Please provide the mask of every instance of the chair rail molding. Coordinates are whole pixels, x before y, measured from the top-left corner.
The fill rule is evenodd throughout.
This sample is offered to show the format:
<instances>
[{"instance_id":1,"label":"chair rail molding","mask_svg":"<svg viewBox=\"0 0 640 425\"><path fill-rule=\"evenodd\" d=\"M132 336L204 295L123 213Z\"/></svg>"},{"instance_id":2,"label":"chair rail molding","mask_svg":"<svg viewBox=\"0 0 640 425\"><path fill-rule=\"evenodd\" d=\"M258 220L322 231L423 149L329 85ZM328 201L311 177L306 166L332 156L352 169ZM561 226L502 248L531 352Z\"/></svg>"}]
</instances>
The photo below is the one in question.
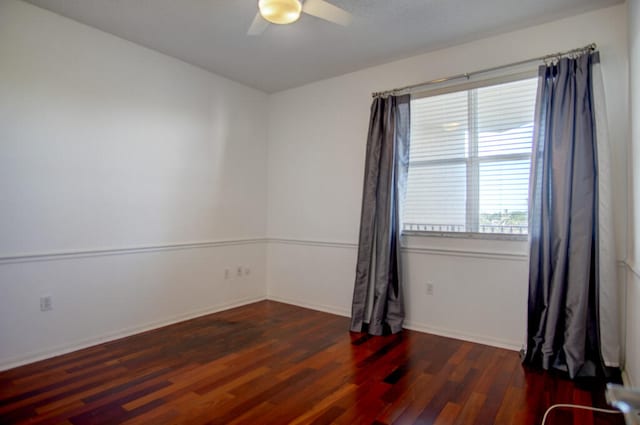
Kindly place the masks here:
<instances>
[{"instance_id":1,"label":"chair rail molding","mask_svg":"<svg viewBox=\"0 0 640 425\"><path fill-rule=\"evenodd\" d=\"M116 247L94 248L34 253L21 253L0 255L0 265L14 263L60 260L89 257L94 257L131 254L152 252L207 248L226 246L248 245L265 243L265 238L248 238L246 239L234 239L203 241L181 242L176 242L125 247Z\"/></svg>"}]
</instances>

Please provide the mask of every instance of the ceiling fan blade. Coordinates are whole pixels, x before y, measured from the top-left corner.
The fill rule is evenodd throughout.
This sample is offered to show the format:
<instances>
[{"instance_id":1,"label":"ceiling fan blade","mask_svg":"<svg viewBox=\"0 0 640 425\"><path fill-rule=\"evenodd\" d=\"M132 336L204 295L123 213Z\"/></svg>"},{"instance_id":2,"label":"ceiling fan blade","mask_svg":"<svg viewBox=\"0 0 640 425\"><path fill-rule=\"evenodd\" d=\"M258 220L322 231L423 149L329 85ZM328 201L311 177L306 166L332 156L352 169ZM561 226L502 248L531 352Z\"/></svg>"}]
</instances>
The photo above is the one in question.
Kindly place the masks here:
<instances>
[{"instance_id":1,"label":"ceiling fan blade","mask_svg":"<svg viewBox=\"0 0 640 425\"><path fill-rule=\"evenodd\" d=\"M350 13L324 0L306 0L303 5L303 12L327 21L335 23L339 25L346 26L351 22L352 17Z\"/></svg>"},{"instance_id":2,"label":"ceiling fan blade","mask_svg":"<svg viewBox=\"0 0 640 425\"><path fill-rule=\"evenodd\" d=\"M266 20L263 19L259 12L258 12L254 18L251 25L248 30L247 34L253 36L261 35L265 31L269 24Z\"/></svg>"}]
</instances>

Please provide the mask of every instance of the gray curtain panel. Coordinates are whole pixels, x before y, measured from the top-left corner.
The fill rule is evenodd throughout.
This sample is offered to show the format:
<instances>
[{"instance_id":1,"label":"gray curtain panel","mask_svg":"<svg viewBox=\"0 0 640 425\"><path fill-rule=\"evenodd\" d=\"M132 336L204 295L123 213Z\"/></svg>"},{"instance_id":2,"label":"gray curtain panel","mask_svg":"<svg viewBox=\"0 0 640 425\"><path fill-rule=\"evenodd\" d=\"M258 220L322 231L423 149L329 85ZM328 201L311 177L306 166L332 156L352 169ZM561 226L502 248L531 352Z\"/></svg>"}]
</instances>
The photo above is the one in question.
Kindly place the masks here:
<instances>
[{"instance_id":1,"label":"gray curtain panel","mask_svg":"<svg viewBox=\"0 0 640 425\"><path fill-rule=\"evenodd\" d=\"M598 235L597 210L597 157L594 122L594 106L591 81L592 62L597 60L597 54L586 53L576 58L562 58L555 64L540 67L537 98L531 172L529 237L530 241L527 348L523 360L525 364L568 372L571 378L579 376L594 376L602 370L599 340L597 258Z\"/></svg>"},{"instance_id":2,"label":"gray curtain panel","mask_svg":"<svg viewBox=\"0 0 640 425\"><path fill-rule=\"evenodd\" d=\"M369 321L368 332L373 335L381 335L387 332L396 333L401 331L404 318L404 309L402 293L400 255L401 211L406 190L409 156L410 112L410 95L375 98L372 105L366 153L366 159L358 253L352 309L351 331L363 332L365 322Z\"/></svg>"}]
</instances>

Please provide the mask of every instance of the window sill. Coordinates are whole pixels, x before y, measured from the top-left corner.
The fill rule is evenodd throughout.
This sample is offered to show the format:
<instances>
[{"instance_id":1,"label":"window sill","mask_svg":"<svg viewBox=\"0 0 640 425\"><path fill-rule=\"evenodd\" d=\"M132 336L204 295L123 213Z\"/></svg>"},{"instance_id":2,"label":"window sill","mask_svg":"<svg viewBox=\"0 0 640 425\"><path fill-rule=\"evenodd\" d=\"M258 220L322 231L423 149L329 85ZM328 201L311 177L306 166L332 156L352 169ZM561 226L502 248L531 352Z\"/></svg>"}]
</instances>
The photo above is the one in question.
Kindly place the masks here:
<instances>
[{"instance_id":1,"label":"window sill","mask_svg":"<svg viewBox=\"0 0 640 425\"><path fill-rule=\"evenodd\" d=\"M450 232L417 231L413 230L411 231L402 231L401 236L422 237L435 237L459 239L490 240L515 241L528 241L528 235L503 234L489 233Z\"/></svg>"}]
</instances>

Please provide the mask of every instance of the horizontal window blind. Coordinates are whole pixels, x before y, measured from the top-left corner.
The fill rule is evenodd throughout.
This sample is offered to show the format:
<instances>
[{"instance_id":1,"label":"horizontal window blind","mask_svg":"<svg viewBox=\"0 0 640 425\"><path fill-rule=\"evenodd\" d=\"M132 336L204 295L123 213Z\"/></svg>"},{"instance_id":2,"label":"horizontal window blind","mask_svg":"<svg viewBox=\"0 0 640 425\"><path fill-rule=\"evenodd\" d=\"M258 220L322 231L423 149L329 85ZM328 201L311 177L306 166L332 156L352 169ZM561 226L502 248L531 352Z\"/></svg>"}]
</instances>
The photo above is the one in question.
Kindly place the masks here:
<instances>
[{"instance_id":1,"label":"horizontal window blind","mask_svg":"<svg viewBox=\"0 0 640 425\"><path fill-rule=\"evenodd\" d=\"M411 101L411 134L410 161L406 200L403 211L404 229L413 231L527 234L528 186L537 80L533 78L416 99Z\"/></svg>"}]
</instances>

